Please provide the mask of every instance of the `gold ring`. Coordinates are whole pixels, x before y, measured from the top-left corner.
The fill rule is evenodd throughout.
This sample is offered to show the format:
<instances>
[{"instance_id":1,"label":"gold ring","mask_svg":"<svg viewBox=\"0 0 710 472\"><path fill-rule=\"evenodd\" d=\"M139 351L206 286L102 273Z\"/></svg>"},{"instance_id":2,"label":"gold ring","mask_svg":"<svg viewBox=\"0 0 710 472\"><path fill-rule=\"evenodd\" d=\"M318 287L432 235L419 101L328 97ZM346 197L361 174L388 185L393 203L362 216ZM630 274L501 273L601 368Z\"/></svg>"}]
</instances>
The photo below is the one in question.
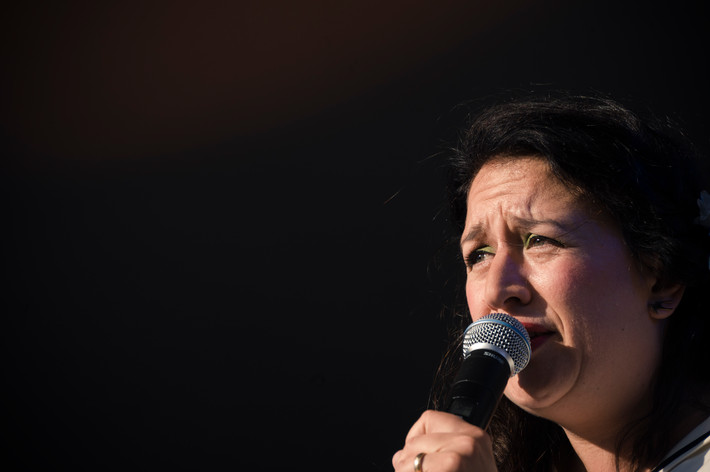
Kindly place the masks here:
<instances>
[{"instance_id":1,"label":"gold ring","mask_svg":"<svg viewBox=\"0 0 710 472\"><path fill-rule=\"evenodd\" d=\"M426 453L420 453L415 457L414 462L414 471L417 472L423 472L422 470L423 460Z\"/></svg>"}]
</instances>

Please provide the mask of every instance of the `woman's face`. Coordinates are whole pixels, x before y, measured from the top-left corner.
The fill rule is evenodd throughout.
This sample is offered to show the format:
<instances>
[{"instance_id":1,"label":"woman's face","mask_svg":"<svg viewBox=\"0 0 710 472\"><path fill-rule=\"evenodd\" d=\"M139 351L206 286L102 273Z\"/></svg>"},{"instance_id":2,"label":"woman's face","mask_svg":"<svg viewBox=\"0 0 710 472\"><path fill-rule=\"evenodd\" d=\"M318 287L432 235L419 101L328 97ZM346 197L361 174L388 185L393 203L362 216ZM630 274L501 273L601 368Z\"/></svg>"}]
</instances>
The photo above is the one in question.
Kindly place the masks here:
<instances>
[{"instance_id":1,"label":"woman's face","mask_svg":"<svg viewBox=\"0 0 710 472\"><path fill-rule=\"evenodd\" d=\"M467 268L466 299L474 320L492 312L506 312L525 324L532 338L533 352L529 365L508 383L505 393L508 398L527 411L554 421L569 429L623 425L647 405L652 377L660 359L663 324L648 305L655 300L654 277L642 271L629 252L616 225L602 214L588 206L549 173L546 163L537 158L520 158L513 160L497 160L484 165L473 181L469 192L466 222L461 245Z\"/></svg>"}]
</instances>

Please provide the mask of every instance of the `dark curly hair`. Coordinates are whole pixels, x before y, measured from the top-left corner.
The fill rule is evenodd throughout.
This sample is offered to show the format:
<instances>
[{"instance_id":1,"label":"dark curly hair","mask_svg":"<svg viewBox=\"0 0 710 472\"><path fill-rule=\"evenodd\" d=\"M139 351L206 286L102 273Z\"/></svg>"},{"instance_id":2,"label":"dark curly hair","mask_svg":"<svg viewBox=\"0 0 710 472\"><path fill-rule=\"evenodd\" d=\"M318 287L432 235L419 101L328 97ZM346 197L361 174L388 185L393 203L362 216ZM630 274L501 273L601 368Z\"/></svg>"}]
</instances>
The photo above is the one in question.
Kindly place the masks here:
<instances>
[{"instance_id":1,"label":"dark curly hair","mask_svg":"<svg viewBox=\"0 0 710 472\"><path fill-rule=\"evenodd\" d=\"M644 468L658 463L673 445L667 432L677 419L681 407L692 402L699 405L708 390L710 370L706 369L708 358L706 343L710 340L706 307L710 286L709 256L710 240L707 229L695 223L699 214L697 201L702 190L710 187L693 148L676 126L654 118L642 118L616 102L606 98L557 94L512 101L485 109L472 120L452 159L450 174L450 210L457 240L464 228L468 191L474 177L486 162L501 157L537 156L547 162L553 174L572 191L576 192L592 205L610 215L617 223L634 257L657 276L660 287L681 284L686 287L682 301L670 318L663 348L663 356L654 387L654 406L647 416L630 426L617 445L617 467L621 450L631 451L632 468ZM563 458L571 453L571 448L561 428L553 423L526 413L504 398L488 428L494 442L494 450L500 471L557 471ZM456 371L456 349L450 349L440 368L439 406L451 373ZM464 304L460 304L457 334L471 321ZM454 335L452 346L459 343ZM525 444L515 448L511 444Z\"/></svg>"}]
</instances>

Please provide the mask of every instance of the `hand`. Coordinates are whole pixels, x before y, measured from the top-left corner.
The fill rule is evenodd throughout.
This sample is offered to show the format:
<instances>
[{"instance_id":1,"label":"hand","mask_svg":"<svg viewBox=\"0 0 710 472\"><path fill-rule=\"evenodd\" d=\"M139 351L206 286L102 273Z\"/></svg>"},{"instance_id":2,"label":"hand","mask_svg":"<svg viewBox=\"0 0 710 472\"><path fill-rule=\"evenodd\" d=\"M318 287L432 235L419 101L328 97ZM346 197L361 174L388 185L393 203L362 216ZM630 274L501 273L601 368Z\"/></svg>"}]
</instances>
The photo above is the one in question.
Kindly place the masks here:
<instances>
[{"instance_id":1,"label":"hand","mask_svg":"<svg viewBox=\"0 0 710 472\"><path fill-rule=\"evenodd\" d=\"M485 431L466 422L457 416L443 412L429 410L424 412L410 430L406 438L404 448L396 453L392 460L396 472L412 472L415 458L419 453L427 453L422 462L422 472L493 472L497 471L493 454L491 439Z\"/></svg>"}]
</instances>

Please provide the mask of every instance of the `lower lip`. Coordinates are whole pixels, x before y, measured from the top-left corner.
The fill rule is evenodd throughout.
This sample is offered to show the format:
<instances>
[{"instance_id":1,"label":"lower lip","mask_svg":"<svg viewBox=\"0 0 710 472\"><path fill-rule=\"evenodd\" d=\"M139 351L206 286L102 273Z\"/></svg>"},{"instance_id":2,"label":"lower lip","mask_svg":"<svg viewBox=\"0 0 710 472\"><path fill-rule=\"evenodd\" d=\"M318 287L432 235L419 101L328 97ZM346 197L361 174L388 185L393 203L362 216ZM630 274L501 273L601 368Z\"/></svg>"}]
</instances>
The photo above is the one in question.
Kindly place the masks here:
<instances>
[{"instance_id":1,"label":"lower lip","mask_svg":"<svg viewBox=\"0 0 710 472\"><path fill-rule=\"evenodd\" d=\"M535 337L531 339L531 344L532 352L536 350L549 340L552 336L554 334L550 333L546 333L548 334L543 334Z\"/></svg>"}]
</instances>

